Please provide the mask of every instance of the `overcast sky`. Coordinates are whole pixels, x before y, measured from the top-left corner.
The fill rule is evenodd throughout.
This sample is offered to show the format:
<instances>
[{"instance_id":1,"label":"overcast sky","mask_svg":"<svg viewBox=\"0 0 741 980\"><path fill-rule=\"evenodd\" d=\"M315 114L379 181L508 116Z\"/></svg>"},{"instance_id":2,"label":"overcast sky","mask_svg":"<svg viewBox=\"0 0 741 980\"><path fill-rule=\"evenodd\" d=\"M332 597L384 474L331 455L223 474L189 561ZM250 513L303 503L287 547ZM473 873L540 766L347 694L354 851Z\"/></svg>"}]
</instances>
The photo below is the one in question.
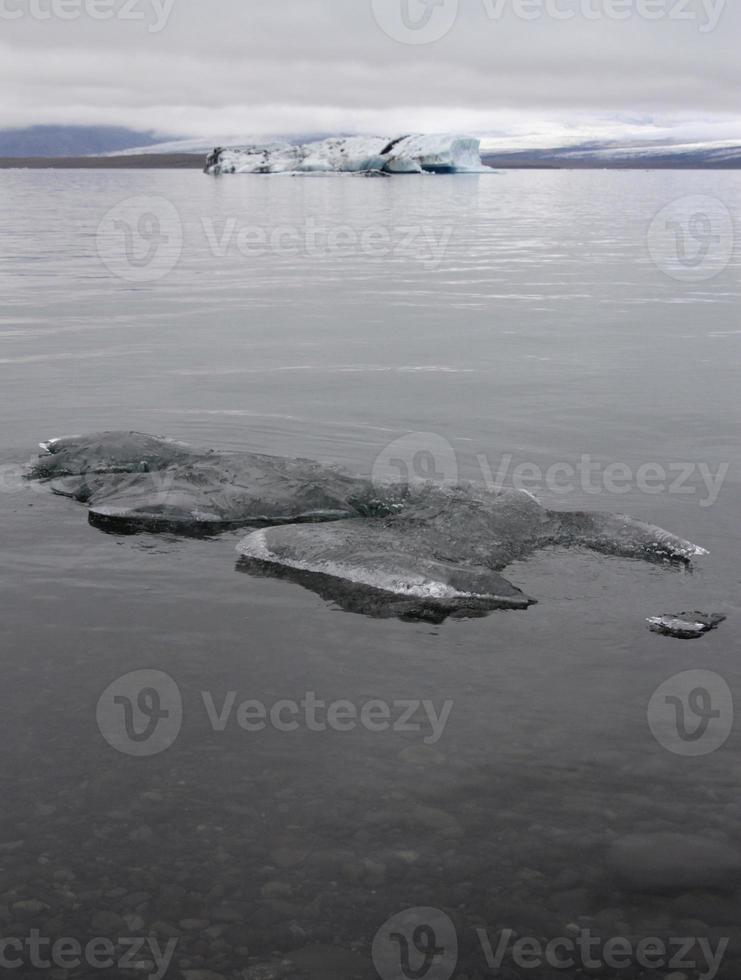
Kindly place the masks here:
<instances>
[{"instance_id":1,"label":"overcast sky","mask_svg":"<svg viewBox=\"0 0 741 980\"><path fill-rule=\"evenodd\" d=\"M741 2L717 0L524 0L459 0L84 0L0 0L0 128L45 123L113 124L168 134L219 138L277 133L341 132L470 131L523 142L641 132L712 139L741 138L739 121Z\"/></svg>"}]
</instances>

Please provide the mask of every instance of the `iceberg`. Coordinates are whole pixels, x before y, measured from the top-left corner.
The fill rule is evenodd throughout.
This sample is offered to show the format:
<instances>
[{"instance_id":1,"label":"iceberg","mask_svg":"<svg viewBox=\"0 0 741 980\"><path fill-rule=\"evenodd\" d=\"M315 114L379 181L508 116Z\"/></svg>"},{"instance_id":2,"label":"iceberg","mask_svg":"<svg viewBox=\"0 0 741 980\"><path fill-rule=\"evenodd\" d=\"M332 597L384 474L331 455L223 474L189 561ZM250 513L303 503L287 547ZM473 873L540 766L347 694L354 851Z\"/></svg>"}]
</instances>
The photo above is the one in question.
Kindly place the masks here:
<instances>
[{"instance_id":1,"label":"iceberg","mask_svg":"<svg viewBox=\"0 0 741 980\"><path fill-rule=\"evenodd\" d=\"M475 173L490 171L481 163L480 140L472 137L442 134L438 135L406 135L393 138L371 137L341 137L299 145L279 142L238 148L215 148L207 158L204 172L213 175L242 173L273 174L326 174L330 173L367 174Z\"/></svg>"},{"instance_id":2,"label":"iceberg","mask_svg":"<svg viewBox=\"0 0 741 980\"><path fill-rule=\"evenodd\" d=\"M240 570L252 575L279 577L301 584L345 609L367 615L442 622L447 616L479 616L495 609L525 609L536 602L503 576L506 568L545 547L589 548L597 552L656 563L671 562L689 566L707 551L658 527L616 513L551 511L527 491L490 488L473 484L440 485L422 480L389 484L309 460L267 456L247 451L216 451L138 432L118 431L52 439L40 444L43 453L27 472L28 479L42 481L52 492L87 504L90 524L114 535L145 532L207 537L242 527L254 529L237 546ZM669 617L671 630L680 618L682 627L713 629L724 617L697 613Z\"/></svg>"}]
</instances>

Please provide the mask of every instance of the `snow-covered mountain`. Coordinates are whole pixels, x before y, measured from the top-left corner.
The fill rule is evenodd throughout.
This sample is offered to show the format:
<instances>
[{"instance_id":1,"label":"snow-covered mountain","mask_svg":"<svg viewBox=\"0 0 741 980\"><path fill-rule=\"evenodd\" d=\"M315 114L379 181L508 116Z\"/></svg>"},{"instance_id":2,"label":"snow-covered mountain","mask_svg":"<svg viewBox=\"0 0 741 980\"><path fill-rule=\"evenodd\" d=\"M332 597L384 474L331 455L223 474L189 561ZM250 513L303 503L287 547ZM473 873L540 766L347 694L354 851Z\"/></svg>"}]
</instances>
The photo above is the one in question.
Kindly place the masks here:
<instances>
[{"instance_id":1,"label":"snow-covered mountain","mask_svg":"<svg viewBox=\"0 0 741 980\"><path fill-rule=\"evenodd\" d=\"M672 127L651 125L584 127L515 127L496 135L480 134L476 138L445 135L405 137L396 143L391 138L304 133L277 136L248 134L218 136L219 146L233 149L221 151L222 164L243 171L264 171L264 152L268 151L268 172L284 172L297 166L301 172L328 172L376 165L386 170L477 170L482 162L490 167L605 168L741 169L741 124L711 127ZM215 146L214 136L166 139L155 134L109 126L40 126L0 130L0 158L24 158L137 157L159 157L163 161L174 155L191 155L203 161ZM392 153L383 153L393 141Z\"/></svg>"},{"instance_id":2,"label":"snow-covered mountain","mask_svg":"<svg viewBox=\"0 0 741 980\"><path fill-rule=\"evenodd\" d=\"M215 145L226 147L238 147L274 144L299 144L329 138L332 134L326 133L265 135L247 134L242 133L219 136L216 140L212 137L196 137L184 139L176 139L140 146L128 148L122 155L189 153L205 156L212 151ZM333 134L337 137L346 134Z\"/></svg>"},{"instance_id":3,"label":"snow-covered mountain","mask_svg":"<svg viewBox=\"0 0 741 980\"><path fill-rule=\"evenodd\" d=\"M741 140L735 141L689 142L678 143L638 141L634 142L595 142L576 145L520 148L511 146L491 148L482 152L483 161L490 166L507 168L518 167L580 168L647 169L741 169Z\"/></svg>"}]
</instances>

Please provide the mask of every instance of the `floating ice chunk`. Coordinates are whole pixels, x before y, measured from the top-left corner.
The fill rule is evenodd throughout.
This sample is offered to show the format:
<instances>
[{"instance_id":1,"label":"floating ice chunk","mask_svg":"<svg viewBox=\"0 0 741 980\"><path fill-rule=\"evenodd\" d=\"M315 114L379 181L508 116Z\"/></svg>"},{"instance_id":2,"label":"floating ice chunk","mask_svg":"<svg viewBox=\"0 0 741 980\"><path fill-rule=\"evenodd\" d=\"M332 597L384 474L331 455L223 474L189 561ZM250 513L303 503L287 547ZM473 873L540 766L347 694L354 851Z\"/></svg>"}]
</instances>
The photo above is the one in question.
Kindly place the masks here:
<instances>
[{"instance_id":1,"label":"floating ice chunk","mask_svg":"<svg viewBox=\"0 0 741 980\"><path fill-rule=\"evenodd\" d=\"M693 639L698 638L715 629L727 619L723 614L707 614L695 611L651 617L647 621L652 631L663 635L675 637L681 639Z\"/></svg>"},{"instance_id":2,"label":"floating ice chunk","mask_svg":"<svg viewBox=\"0 0 741 980\"><path fill-rule=\"evenodd\" d=\"M207 158L205 172L216 175L231 173L363 173L367 172L404 173L449 173L482 172L490 170L482 165L480 154L480 141L472 137L442 134L438 135L409 135L391 139L378 137L354 137L334 138L302 145L277 143L239 148L216 148Z\"/></svg>"}]
</instances>

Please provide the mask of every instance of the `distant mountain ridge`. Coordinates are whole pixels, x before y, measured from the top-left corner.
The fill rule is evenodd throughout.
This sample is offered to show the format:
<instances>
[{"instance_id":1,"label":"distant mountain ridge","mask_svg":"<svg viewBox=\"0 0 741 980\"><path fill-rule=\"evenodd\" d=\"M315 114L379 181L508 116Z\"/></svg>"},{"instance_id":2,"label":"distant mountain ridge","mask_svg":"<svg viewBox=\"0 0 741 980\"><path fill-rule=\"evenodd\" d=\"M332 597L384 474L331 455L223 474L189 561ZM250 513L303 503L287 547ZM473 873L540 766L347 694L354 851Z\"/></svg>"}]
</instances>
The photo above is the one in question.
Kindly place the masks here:
<instances>
[{"instance_id":1,"label":"distant mountain ridge","mask_svg":"<svg viewBox=\"0 0 741 980\"><path fill-rule=\"evenodd\" d=\"M239 136L217 140L210 138L189 138L176 135L169 136L112 126L71 126L40 125L24 128L0 129L0 158L73 158L82 156L154 153L158 154L189 153L205 156L218 143L227 146L279 141L297 143L326 138L333 134L293 134L282 136Z\"/></svg>"},{"instance_id":2,"label":"distant mountain ridge","mask_svg":"<svg viewBox=\"0 0 741 980\"><path fill-rule=\"evenodd\" d=\"M640 142L632 144L616 143L588 143L563 147L487 149L482 151L483 162L490 166L500 168L617 169L741 169L741 139L737 142L689 143L676 144Z\"/></svg>"},{"instance_id":3,"label":"distant mountain ridge","mask_svg":"<svg viewBox=\"0 0 741 980\"><path fill-rule=\"evenodd\" d=\"M0 157L70 157L119 152L136 147L152 146L162 139L149 132L139 132L122 127L104 126L68 126L40 125L24 128L0 130Z\"/></svg>"},{"instance_id":4,"label":"distant mountain ridge","mask_svg":"<svg viewBox=\"0 0 741 980\"><path fill-rule=\"evenodd\" d=\"M224 136L218 139L208 138L173 139L166 142L158 142L145 146L129 148L126 153L190 153L206 155L217 146L224 148L239 148L258 145L274 145L279 143L300 144L318 141L334 137L344 137L351 134L339 133L320 133L294 134L240 135Z\"/></svg>"},{"instance_id":5,"label":"distant mountain ridge","mask_svg":"<svg viewBox=\"0 0 741 980\"><path fill-rule=\"evenodd\" d=\"M738 140L702 140L634 139L594 140L562 145L527 146L527 138L518 147L516 138L498 139L482 135L482 158L484 163L495 168L624 169L646 168L701 169L741 169L741 133ZM324 133L294 134L279 136L241 136L219 139L170 136L112 126L72 126L40 125L24 128L0 129L0 159L5 161L4 166L13 166L12 159L39 160L90 158L93 166L95 157L153 156L179 158L178 166L187 164L187 156L205 157L217 143L222 146L239 146L267 142L304 143L340 135Z\"/></svg>"}]
</instances>

